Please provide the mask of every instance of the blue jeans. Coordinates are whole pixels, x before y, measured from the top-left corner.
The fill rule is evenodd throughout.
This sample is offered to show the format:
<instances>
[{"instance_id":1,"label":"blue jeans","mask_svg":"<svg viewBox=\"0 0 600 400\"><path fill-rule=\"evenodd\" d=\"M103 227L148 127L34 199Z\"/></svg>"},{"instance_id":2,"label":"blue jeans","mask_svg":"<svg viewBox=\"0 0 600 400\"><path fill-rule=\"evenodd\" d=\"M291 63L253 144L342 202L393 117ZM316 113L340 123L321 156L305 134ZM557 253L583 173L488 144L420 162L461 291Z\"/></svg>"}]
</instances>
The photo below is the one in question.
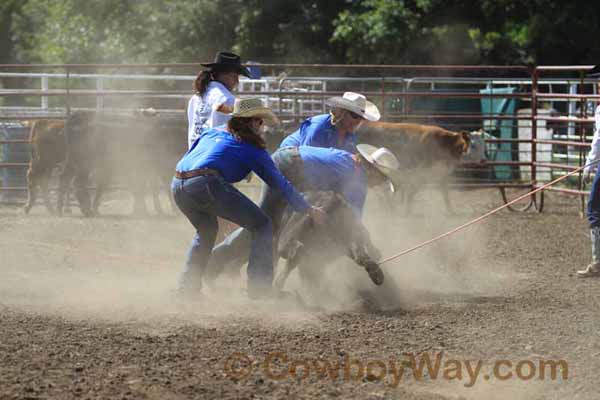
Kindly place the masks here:
<instances>
[{"instance_id":1,"label":"blue jeans","mask_svg":"<svg viewBox=\"0 0 600 400\"><path fill-rule=\"evenodd\" d=\"M599 264L600 262L600 227L591 227L590 232L592 244L592 263L595 264Z\"/></svg>"},{"instance_id":2,"label":"blue jeans","mask_svg":"<svg viewBox=\"0 0 600 400\"><path fill-rule=\"evenodd\" d=\"M221 267L237 261L241 266L244 260L248 258L248 250L250 247L251 237L250 232L242 227L234 231L213 249L211 262L220 267ZM284 176L299 190L304 190L303 164L297 147L288 147L277 150L272 156L274 163ZM273 224L274 240L273 248L277 251L278 236L281 228L280 223L288 204L281 191L275 190L268 185L264 184L261 191L261 196L258 204L261 210L271 218ZM276 262L279 257L274 257Z\"/></svg>"},{"instance_id":3,"label":"blue jeans","mask_svg":"<svg viewBox=\"0 0 600 400\"><path fill-rule=\"evenodd\" d=\"M273 276L272 246L273 234L271 219L247 197L234 187L218 176L200 176L195 178L185 179L173 178L171 189L177 206L189 220L196 230L196 234L189 250L185 267L179 279L179 288L185 290L189 289L193 290L201 288L201 280L212 251L215 242L218 229L217 216L231 221L247 229L251 234L251 246L248 269L248 291L250 295L263 293L271 288Z\"/></svg>"},{"instance_id":4,"label":"blue jeans","mask_svg":"<svg viewBox=\"0 0 600 400\"><path fill-rule=\"evenodd\" d=\"M590 191L590 193L587 205L587 217L591 228L592 227L600 227L600 169L598 169L593 181Z\"/></svg>"}]
</instances>

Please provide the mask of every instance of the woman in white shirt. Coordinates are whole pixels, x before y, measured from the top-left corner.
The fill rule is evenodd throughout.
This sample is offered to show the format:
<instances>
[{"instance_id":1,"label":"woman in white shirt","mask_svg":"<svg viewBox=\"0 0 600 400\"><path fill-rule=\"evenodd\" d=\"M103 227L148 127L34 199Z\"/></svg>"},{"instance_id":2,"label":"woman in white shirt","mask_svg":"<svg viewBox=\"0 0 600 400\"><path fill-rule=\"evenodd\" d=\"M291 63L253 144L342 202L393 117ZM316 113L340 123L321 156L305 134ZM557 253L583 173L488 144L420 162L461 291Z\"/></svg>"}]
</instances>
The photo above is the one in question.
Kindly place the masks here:
<instances>
[{"instance_id":1,"label":"woman in white shirt","mask_svg":"<svg viewBox=\"0 0 600 400\"><path fill-rule=\"evenodd\" d=\"M230 118L235 98L231 92L236 88L239 82L239 75L250 76L249 71L241 65L240 57L236 54L225 52L218 52L213 63L201 64L209 69L200 72L193 83L195 93L189 100L187 109L188 121L188 147L189 149L204 129L208 129L226 124Z\"/></svg>"}]
</instances>

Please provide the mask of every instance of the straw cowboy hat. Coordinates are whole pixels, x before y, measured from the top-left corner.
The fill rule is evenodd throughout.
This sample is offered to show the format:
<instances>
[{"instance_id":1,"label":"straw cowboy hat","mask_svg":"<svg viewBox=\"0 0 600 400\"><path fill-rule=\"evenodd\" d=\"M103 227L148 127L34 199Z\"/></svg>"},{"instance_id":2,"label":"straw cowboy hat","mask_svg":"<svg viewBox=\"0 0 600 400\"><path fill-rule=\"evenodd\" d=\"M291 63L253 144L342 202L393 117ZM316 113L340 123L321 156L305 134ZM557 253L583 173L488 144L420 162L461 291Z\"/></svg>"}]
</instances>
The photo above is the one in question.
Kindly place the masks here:
<instances>
[{"instance_id":1,"label":"straw cowboy hat","mask_svg":"<svg viewBox=\"0 0 600 400\"><path fill-rule=\"evenodd\" d=\"M376 105L366 99L364 95L352 92L345 92L342 97L333 97L328 99L325 103L329 106L343 109L354 113L369 121L378 121L380 118L380 113Z\"/></svg>"},{"instance_id":2,"label":"straw cowboy hat","mask_svg":"<svg viewBox=\"0 0 600 400\"><path fill-rule=\"evenodd\" d=\"M280 122L277 117L269 108L264 106L262 100L259 98L236 98L234 104L233 111L230 117L249 118L262 118L267 125L276 125Z\"/></svg>"},{"instance_id":3,"label":"straw cowboy hat","mask_svg":"<svg viewBox=\"0 0 600 400\"><path fill-rule=\"evenodd\" d=\"M399 162L395 155L388 149L384 147L377 148L377 147L367 144L359 144L356 146L360 155L389 179L399 172Z\"/></svg>"},{"instance_id":4,"label":"straw cowboy hat","mask_svg":"<svg viewBox=\"0 0 600 400\"><path fill-rule=\"evenodd\" d=\"M225 52L218 52L215 58L213 63L202 63L201 66L209 67L211 71L220 72L227 72L232 71L250 78L250 71L246 68L241 65L241 60L239 56L233 53Z\"/></svg>"}]
</instances>

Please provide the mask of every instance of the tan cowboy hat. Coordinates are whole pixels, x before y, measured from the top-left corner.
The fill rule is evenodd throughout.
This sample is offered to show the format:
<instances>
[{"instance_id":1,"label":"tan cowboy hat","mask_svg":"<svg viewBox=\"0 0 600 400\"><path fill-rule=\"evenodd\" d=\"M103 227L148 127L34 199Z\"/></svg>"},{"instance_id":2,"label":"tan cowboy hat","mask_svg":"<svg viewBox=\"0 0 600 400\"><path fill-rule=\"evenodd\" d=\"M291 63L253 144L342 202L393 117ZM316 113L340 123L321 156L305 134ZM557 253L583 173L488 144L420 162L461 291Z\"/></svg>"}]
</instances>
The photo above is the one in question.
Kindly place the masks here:
<instances>
[{"instance_id":1,"label":"tan cowboy hat","mask_svg":"<svg viewBox=\"0 0 600 400\"><path fill-rule=\"evenodd\" d=\"M277 117L269 108L264 106L262 100L259 98L236 98L231 116L231 117L248 118L262 118L267 125L276 125L280 122Z\"/></svg>"},{"instance_id":2,"label":"tan cowboy hat","mask_svg":"<svg viewBox=\"0 0 600 400\"><path fill-rule=\"evenodd\" d=\"M334 97L330 98L325 102L329 106L343 109L354 113L369 121L378 121L380 118L380 113L376 105L366 99L364 95L352 92L345 92L342 97Z\"/></svg>"}]
</instances>

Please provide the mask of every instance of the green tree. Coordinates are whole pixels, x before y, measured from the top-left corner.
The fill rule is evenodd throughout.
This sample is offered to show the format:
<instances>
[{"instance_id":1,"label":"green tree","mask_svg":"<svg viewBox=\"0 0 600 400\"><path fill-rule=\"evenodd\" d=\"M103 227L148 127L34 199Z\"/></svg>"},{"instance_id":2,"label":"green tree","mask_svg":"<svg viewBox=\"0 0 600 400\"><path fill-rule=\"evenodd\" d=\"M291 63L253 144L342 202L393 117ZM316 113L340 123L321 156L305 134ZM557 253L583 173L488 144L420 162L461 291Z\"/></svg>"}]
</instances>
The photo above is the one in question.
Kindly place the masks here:
<instances>
[{"instance_id":1,"label":"green tree","mask_svg":"<svg viewBox=\"0 0 600 400\"><path fill-rule=\"evenodd\" d=\"M235 46L237 36L236 31L245 2L241 0L173 0L169 2L157 1L163 5L152 10L148 7L147 13L157 19L149 28L149 36L152 47L147 53L147 60L166 62L190 62L211 61L218 50L230 50ZM154 30L151 26L163 26L162 31Z\"/></svg>"},{"instance_id":2,"label":"green tree","mask_svg":"<svg viewBox=\"0 0 600 400\"><path fill-rule=\"evenodd\" d=\"M537 64L596 63L600 55L600 43L593 39L600 34L600 3L581 0L566 2L551 0L302 0L295 1L264 0L5 0L0 3L0 61L7 62L79 63L194 62L210 60L218 50L232 49L247 59L265 62L312 63L495 64Z\"/></svg>"},{"instance_id":3,"label":"green tree","mask_svg":"<svg viewBox=\"0 0 600 400\"><path fill-rule=\"evenodd\" d=\"M341 12L334 22L335 29L331 41L335 43L344 43L346 47L346 57L353 62L362 63L442 63L473 62L477 60L477 53L469 36L468 17L461 12L465 7L454 8L447 1L437 0L418 0L414 1L394 0L367 0L356 2L352 8Z\"/></svg>"},{"instance_id":4,"label":"green tree","mask_svg":"<svg viewBox=\"0 0 600 400\"><path fill-rule=\"evenodd\" d=\"M23 2L19 0L6 0L0 3L0 63L14 63L19 62L20 58L17 53L16 48L18 45L15 29L15 20L22 11Z\"/></svg>"},{"instance_id":5,"label":"green tree","mask_svg":"<svg viewBox=\"0 0 600 400\"><path fill-rule=\"evenodd\" d=\"M313 0L307 1L251 0L245 2L236 31L237 33L235 49L245 57L265 62L294 63L338 62L343 56L343 43L328 43L333 31L333 21L346 2L342 0Z\"/></svg>"},{"instance_id":6,"label":"green tree","mask_svg":"<svg viewBox=\"0 0 600 400\"><path fill-rule=\"evenodd\" d=\"M18 32L32 32L22 38L23 46L27 59L48 63L102 63L170 62L203 61L212 58L217 49L227 49L233 45L236 25L239 18L237 10L242 2L238 0L184 0L171 1L153 0L28 0L23 7L24 12L17 22ZM225 14L222 10L234 10Z\"/></svg>"},{"instance_id":7,"label":"green tree","mask_svg":"<svg viewBox=\"0 0 600 400\"><path fill-rule=\"evenodd\" d=\"M517 64L530 63L544 64L595 63L600 55L600 42L589 39L597 37L600 32L600 3L580 0L565 2L554 0L456 0L452 1L430 0L366 0L353 2L350 9L342 11L334 22L335 29L331 41L346 46L346 57L351 62L397 63Z\"/></svg>"}]
</instances>

